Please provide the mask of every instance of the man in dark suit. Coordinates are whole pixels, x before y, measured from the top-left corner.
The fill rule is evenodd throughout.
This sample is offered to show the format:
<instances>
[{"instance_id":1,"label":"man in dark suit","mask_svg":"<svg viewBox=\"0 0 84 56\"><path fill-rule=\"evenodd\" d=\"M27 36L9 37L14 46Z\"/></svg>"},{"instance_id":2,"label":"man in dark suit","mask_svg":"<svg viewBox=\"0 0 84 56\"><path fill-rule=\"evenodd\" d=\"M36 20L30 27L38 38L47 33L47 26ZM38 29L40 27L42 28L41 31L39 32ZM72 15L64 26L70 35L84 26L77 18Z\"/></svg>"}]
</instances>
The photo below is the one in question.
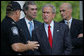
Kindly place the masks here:
<instances>
[{"instance_id":1,"label":"man in dark suit","mask_svg":"<svg viewBox=\"0 0 84 56\"><path fill-rule=\"evenodd\" d=\"M25 14L25 17L20 20L17 22L18 26L22 30L25 39L26 38L26 41L31 41L32 38L32 30L33 30L38 27L41 23L35 20L34 20L36 17L37 16L37 7L34 1L28 1L28 2L25 2L25 4L23 5L23 10ZM33 51L31 50L27 52L27 54L33 55ZM36 49L39 49L36 47ZM33 42L32 42L33 43ZM31 44L30 44L31 45ZM32 46L31 46L32 47Z\"/></svg>"},{"instance_id":2,"label":"man in dark suit","mask_svg":"<svg viewBox=\"0 0 84 56\"><path fill-rule=\"evenodd\" d=\"M71 42L69 35L69 34L68 30L69 31L68 27L64 24L55 22L54 20L53 22L54 16L55 18L56 9L53 5L49 4L45 5L42 9L42 14L44 22L43 24L36 29L34 30L32 34L33 34L32 37L33 39L31 40L38 41L40 45L38 50L35 50L34 54L37 55L69 55L71 51L72 47Z\"/></svg>"},{"instance_id":3,"label":"man in dark suit","mask_svg":"<svg viewBox=\"0 0 84 56\"><path fill-rule=\"evenodd\" d=\"M83 21L72 18L72 14L71 16L72 12L72 8L71 4L67 3L63 3L60 7L60 12L63 19L63 20L59 22L64 23L68 25L69 27L71 37L72 41L73 49L72 50L72 54L70 55L83 55ZM67 23L68 21L69 23L70 24Z\"/></svg>"}]
</instances>

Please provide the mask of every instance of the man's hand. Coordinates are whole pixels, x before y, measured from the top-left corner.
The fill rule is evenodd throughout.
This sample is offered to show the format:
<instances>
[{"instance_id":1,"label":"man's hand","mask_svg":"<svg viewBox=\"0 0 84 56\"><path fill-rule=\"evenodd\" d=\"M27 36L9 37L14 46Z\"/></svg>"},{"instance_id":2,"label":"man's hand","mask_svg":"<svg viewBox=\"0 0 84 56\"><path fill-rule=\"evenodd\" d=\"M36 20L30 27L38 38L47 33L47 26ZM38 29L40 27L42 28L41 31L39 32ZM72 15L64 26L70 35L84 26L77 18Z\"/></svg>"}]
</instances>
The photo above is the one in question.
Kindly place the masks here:
<instances>
[{"instance_id":1,"label":"man's hand","mask_svg":"<svg viewBox=\"0 0 84 56\"><path fill-rule=\"evenodd\" d=\"M83 33L82 33L78 35L78 39L79 38L83 37Z\"/></svg>"},{"instance_id":2,"label":"man's hand","mask_svg":"<svg viewBox=\"0 0 84 56\"><path fill-rule=\"evenodd\" d=\"M39 45L40 46L37 41L28 41L27 47L29 50L33 50L34 52L34 49L38 49Z\"/></svg>"},{"instance_id":3,"label":"man's hand","mask_svg":"<svg viewBox=\"0 0 84 56\"><path fill-rule=\"evenodd\" d=\"M15 43L11 45L12 49L16 52L23 52L29 50L33 50L34 52L34 49L38 49L39 45L40 46L37 41L28 41L28 44L19 43Z\"/></svg>"}]
</instances>

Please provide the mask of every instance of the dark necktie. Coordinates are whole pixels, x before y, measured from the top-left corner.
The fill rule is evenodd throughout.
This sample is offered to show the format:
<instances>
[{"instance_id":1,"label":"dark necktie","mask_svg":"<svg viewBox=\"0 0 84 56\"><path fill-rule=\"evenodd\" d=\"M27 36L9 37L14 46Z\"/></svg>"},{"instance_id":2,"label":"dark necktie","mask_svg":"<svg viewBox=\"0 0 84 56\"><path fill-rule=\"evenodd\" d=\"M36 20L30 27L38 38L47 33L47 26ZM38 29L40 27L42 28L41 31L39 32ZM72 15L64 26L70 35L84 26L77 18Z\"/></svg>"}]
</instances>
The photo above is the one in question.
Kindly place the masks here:
<instances>
[{"instance_id":1,"label":"dark necktie","mask_svg":"<svg viewBox=\"0 0 84 56\"><path fill-rule=\"evenodd\" d=\"M50 24L48 27L48 37L51 48L52 48L52 36L50 28Z\"/></svg>"},{"instance_id":2,"label":"dark necktie","mask_svg":"<svg viewBox=\"0 0 84 56\"><path fill-rule=\"evenodd\" d=\"M67 24L70 29L70 22L68 21L67 20Z\"/></svg>"}]
</instances>

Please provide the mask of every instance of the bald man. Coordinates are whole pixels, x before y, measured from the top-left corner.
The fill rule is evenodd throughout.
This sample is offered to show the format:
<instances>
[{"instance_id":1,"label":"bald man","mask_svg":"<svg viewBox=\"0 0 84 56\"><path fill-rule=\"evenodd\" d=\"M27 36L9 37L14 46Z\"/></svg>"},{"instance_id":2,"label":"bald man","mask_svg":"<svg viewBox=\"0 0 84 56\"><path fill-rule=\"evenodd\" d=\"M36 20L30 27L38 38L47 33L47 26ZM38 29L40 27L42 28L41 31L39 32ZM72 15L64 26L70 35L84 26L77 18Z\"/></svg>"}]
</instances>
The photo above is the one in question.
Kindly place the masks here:
<instances>
[{"instance_id":1,"label":"bald man","mask_svg":"<svg viewBox=\"0 0 84 56\"><path fill-rule=\"evenodd\" d=\"M69 28L72 41L72 42L73 48L72 46L73 50L72 48L72 54L70 55L83 55L83 21L78 20L74 18L72 18L72 5L69 3L63 3L62 5L61 3L60 9L60 13L63 19L63 20L59 22L61 23L66 23L64 24L68 25Z\"/></svg>"}]
</instances>

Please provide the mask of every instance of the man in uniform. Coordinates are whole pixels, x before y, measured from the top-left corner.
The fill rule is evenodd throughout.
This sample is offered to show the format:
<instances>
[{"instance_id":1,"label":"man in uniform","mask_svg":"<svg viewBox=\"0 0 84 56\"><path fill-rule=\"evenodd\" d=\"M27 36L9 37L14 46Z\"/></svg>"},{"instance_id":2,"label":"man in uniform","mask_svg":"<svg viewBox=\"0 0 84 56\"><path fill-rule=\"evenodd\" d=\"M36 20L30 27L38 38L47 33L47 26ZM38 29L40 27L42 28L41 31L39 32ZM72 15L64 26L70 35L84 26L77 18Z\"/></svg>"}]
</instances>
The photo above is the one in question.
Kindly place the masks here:
<instances>
[{"instance_id":1,"label":"man in uniform","mask_svg":"<svg viewBox=\"0 0 84 56\"><path fill-rule=\"evenodd\" d=\"M21 8L19 4L16 2L12 2L10 3L9 3L6 9L6 16L4 20L2 21L1 26L1 54L4 55L19 55L25 53L25 51L30 50L38 49L37 45L38 47L39 45L40 44L36 44L39 42L31 41L26 42L26 39L25 39L23 34L19 28L18 30L18 26L16 24L17 21L19 20Z\"/></svg>"}]
</instances>

